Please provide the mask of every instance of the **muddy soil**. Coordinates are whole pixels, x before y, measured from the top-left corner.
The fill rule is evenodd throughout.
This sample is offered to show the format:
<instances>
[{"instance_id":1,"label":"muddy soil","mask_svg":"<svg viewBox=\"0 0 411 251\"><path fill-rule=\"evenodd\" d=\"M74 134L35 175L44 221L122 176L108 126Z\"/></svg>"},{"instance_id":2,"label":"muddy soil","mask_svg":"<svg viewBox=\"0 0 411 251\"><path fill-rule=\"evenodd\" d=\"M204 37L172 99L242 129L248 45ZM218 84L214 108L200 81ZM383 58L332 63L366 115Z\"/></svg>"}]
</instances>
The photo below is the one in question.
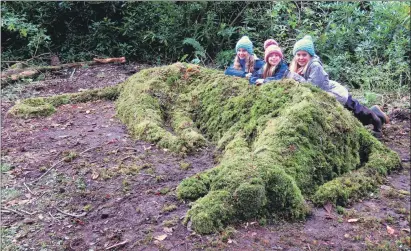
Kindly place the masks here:
<instances>
[{"instance_id":1,"label":"muddy soil","mask_svg":"<svg viewBox=\"0 0 411 251\"><path fill-rule=\"evenodd\" d=\"M230 226L220 233L203 236L198 235L181 223L190 204L176 199L175 189L181 180L215 165L219 154L212 146L184 156L177 155L146 142L133 140L128 134L126 127L115 117L115 103L107 101L101 101L61 106L56 113L47 118L29 119L14 118L5 114L18 98L53 95L118 84L136 71L147 66L135 65L104 65L78 69L74 72L62 72L58 75L46 75L45 79L27 84L20 84L3 89L1 111L2 124L1 143L2 162L1 167L1 218L2 250L368 250L410 250L410 174L410 115L408 110L389 106L392 123L384 128L384 143L401 156L403 168L387 176L385 184L361 201L356 202L346 208L314 208L311 216L305 222L283 222L272 219L267 222L249 221Z\"/></svg>"}]
</instances>

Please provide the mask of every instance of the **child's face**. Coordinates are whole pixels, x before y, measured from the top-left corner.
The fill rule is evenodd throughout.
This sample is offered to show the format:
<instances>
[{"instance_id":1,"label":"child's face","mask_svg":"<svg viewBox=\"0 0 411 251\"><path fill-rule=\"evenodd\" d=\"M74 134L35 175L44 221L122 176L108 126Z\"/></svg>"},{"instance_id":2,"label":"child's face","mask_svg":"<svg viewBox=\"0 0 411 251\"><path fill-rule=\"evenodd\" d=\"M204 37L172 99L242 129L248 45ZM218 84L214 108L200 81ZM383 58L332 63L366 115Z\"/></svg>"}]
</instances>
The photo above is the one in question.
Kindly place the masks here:
<instances>
[{"instance_id":1,"label":"child's face","mask_svg":"<svg viewBox=\"0 0 411 251\"><path fill-rule=\"evenodd\" d=\"M310 61L311 57L311 56L308 52L304 51L298 51L296 54L297 62L299 66L303 67Z\"/></svg>"},{"instance_id":2,"label":"child's face","mask_svg":"<svg viewBox=\"0 0 411 251\"><path fill-rule=\"evenodd\" d=\"M248 54L247 50L243 49L244 48L239 48L237 51L237 56L241 59L245 59L248 55Z\"/></svg>"},{"instance_id":3,"label":"child's face","mask_svg":"<svg viewBox=\"0 0 411 251\"><path fill-rule=\"evenodd\" d=\"M268 62L271 66L275 66L278 65L281 60L281 57L277 54L273 53L275 54L271 54L268 58Z\"/></svg>"}]
</instances>

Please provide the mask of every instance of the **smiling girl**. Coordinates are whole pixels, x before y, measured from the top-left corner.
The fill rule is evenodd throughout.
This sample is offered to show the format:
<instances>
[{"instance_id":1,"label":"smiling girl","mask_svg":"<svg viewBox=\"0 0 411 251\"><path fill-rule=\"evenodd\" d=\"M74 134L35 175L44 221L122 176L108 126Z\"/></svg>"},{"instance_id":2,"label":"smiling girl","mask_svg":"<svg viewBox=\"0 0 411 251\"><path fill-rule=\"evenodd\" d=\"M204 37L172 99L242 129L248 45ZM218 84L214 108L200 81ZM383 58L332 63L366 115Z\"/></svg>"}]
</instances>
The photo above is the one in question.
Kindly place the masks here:
<instances>
[{"instance_id":1,"label":"smiling girl","mask_svg":"<svg viewBox=\"0 0 411 251\"><path fill-rule=\"evenodd\" d=\"M287 64L283 61L283 54L281 49L276 41L271 39L265 41L264 45L265 53L265 57L264 57L266 64L258 71L254 73L250 80L250 84L260 85L267 82L275 80L280 80L284 75L288 68Z\"/></svg>"},{"instance_id":2,"label":"smiling girl","mask_svg":"<svg viewBox=\"0 0 411 251\"><path fill-rule=\"evenodd\" d=\"M234 63L230 67L226 69L225 74L233 76L242 77L249 79L255 71L257 71L264 65L264 61L258 58L253 52L253 45L248 36L243 36L237 43L235 48L236 52L236 56L234 59Z\"/></svg>"},{"instance_id":3,"label":"smiling girl","mask_svg":"<svg viewBox=\"0 0 411 251\"><path fill-rule=\"evenodd\" d=\"M370 109L361 104L349 94L347 89L337 82L329 80L329 78L322 65L320 58L315 54L314 45L311 36L307 35L295 43L293 50L294 58L290 66L290 71L297 74L303 78L303 82L309 82L320 88L328 93L332 94L345 108L353 112L354 116L361 121L363 125L373 124L373 131L374 135L378 138L382 137L382 124L389 123L389 117L381 110L379 106L372 106Z\"/></svg>"}]
</instances>

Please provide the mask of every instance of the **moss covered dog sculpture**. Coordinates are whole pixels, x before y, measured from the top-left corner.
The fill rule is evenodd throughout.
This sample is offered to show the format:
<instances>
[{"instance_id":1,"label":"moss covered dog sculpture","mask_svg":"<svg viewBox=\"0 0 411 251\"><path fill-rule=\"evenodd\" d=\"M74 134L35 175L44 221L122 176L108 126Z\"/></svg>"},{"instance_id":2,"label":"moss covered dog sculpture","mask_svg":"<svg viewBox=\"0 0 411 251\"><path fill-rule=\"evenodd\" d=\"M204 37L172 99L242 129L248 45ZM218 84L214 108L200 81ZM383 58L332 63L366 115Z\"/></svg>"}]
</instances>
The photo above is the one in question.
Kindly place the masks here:
<instances>
[{"instance_id":1,"label":"moss covered dog sculpture","mask_svg":"<svg viewBox=\"0 0 411 251\"><path fill-rule=\"evenodd\" d=\"M220 162L216 167L183 180L177 189L178 198L196 201L186 215L186 221L191 221L194 230L200 233L209 233L220 230L225 224L233 221L276 216L291 219L303 218L309 212L305 200L310 198L316 205L328 202L343 205L363 195L379 184L386 173L400 165L398 156L378 141L345 109L332 97L311 85L302 85L292 80L282 80L256 88L248 85L246 80L223 75L221 71L177 63L173 65L144 70L128 79L122 86L117 103L118 115L136 138L156 142L159 146L184 153L212 142L223 152Z\"/></svg>"}]
</instances>

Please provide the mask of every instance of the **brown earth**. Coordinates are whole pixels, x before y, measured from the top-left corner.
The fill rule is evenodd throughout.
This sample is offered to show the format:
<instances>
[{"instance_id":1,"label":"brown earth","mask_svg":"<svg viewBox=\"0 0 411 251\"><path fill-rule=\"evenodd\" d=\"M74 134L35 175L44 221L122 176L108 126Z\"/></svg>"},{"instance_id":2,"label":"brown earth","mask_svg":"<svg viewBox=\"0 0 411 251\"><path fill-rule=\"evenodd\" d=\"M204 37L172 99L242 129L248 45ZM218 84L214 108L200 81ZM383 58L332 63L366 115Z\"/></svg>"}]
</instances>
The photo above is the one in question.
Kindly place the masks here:
<instances>
[{"instance_id":1,"label":"brown earth","mask_svg":"<svg viewBox=\"0 0 411 251\"><path fill-rule=\"evenodd\" d=\"M101 101L61 106L56 113L47 118L29 119L14 118L5 114L18 98L53 95L118 84L124 80L132 73L147 66L135 65L103 65L62 72L58 75L46 75L45 79L27 84L18 83L2 90L1 116L2 120L1 217L2 250L243 250L410 250L410 175L410 116L408 110L394 107L388 103L385 107L389 110L392 123L384 128L384 143L400 154L404 168L387 176L386 183L362 201L357 202L346 208L315 208L312 215L304 222L284 222L271 220L267 222L249 221L232 226L217 234L200 236L181 223L190 204L176 199L175 189L182 179L214 166L219 153L210 147L184 157L177 155L146 142L133 140L127 133L125 126L115 117L115 106L113 102Z\"/></svg>"}]
</instances>

